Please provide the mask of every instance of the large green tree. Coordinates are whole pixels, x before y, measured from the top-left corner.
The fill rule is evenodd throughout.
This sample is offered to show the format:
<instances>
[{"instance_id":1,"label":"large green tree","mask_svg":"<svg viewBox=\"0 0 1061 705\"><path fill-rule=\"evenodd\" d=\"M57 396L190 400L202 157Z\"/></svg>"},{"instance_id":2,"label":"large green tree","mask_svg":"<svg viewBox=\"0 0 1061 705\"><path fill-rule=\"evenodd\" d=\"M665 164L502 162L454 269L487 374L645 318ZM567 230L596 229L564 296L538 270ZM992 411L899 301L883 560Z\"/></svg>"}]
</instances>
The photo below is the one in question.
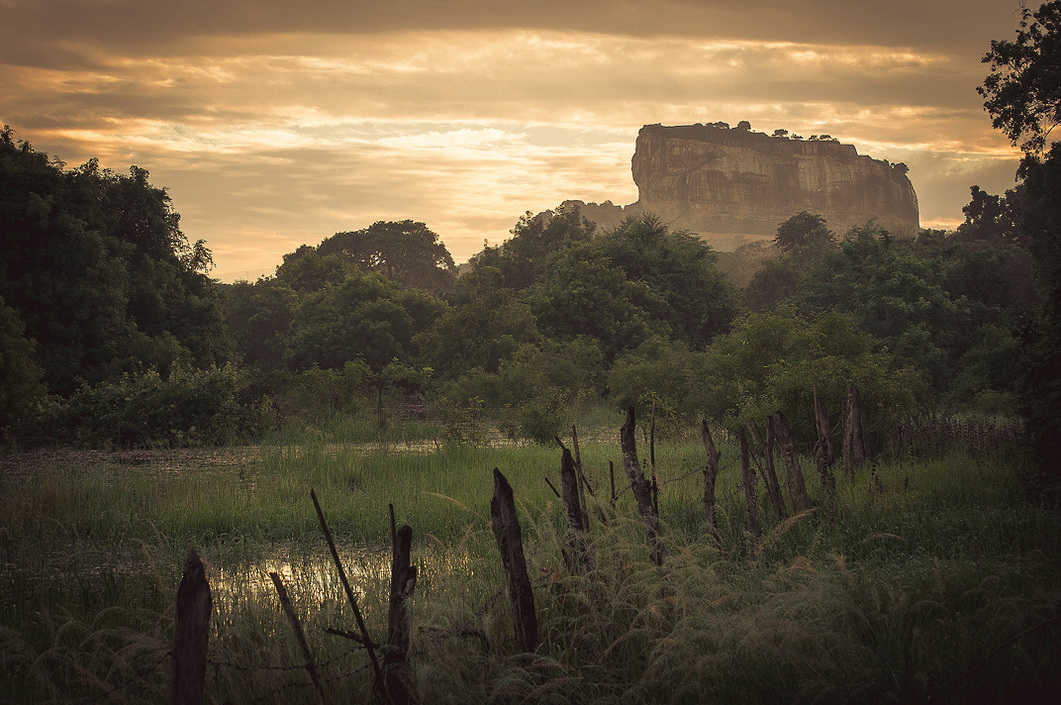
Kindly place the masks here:
<instances>
[{"instance_id":1,"label":"large green tree","mask_svg":"<svg viewBox=\"0 0 1061 705\"><path fill-rule=\"evenodd\" d=\"M394 359L405 360L414 354L412 340L415 333L426 328L443 310L444 304L424 291L413 289L404 289L381 273L353 273L341 282L309 295L300 304L294 315L286 353L288 364L295 369L304 369L315 365L323 369L340 368L350 361L362 359L377 373Z\"/></svg>"},{"instance_id":2,"label":"large green tree","mask_svg":"<svg viewBox=\"0 0 1061 705\"><path fill-rule=\"evenodd\" d=\"M1051 132L1061 120L1061 0L1053 0L1032 11L1024 7L1015 41L995 40L983 60L991 69L979 90L995 125L1026 152L1018 173L1025 191L1025 212L1020 225L1036 264L1038 283L1043 299L1037 323L1027 336L1031 361L1024 376L1023 409L1036 460L1038 487L1047 487L1056 501L1061 495L1061 197L1061 144L1051 138Z\"/></svg>"},{"instance_id":3,"label":"large green tree","mask_svg":"<svg viewBox=\"0 0 1061 705\"><path fill-rule=\"evenodd\" d=\"M541 338L535 318L529 306L520 300L516 291L503 286L503 275L497 268L482 267L462 276L449 294L454 305L441 314L428 328L417 335L415 339L423 363L439 372L441 377L457 377L475 368L496 372L501 362L515 354L522 344L536 342Z\"/></svg>"},{"instance_id":4,"label":"large green tree","mask_svg":"<svg viewBox=\"0 0 1061 705\"><path fill-rule=\"evenodd\" d=\"M991 71L977 91L986 99L984 105L993 118L993 125L1030 154L1040 154L1047 147L1051 131L1061 120L1061 0L1052 0L1033 11L1026 7L1022 8L1021 19L1015 40L993 40L990 51L983 57L983 62L989 64Z\"/></svg>"},{"instance_id":5,"label":"large green tree","mask_svg":"<svg viewBox=\"0 0 1061 705\"><path fill-rule=\"evenodd\" d=\"M25 336L36 342L36 358L50 392L69 396L82 382L95 383L129 372L157 369L165 372L179 359L204 368L225 361L230 349L222 319L218 294L207 273L212 263L203 242L190 243L179 228L179 219L166 192L149 184L147 171L133 166L127 176L102 169L94 160L72 171L16 138L10 127L0 131L0 231L4 239L4 257L0 259L0 294L25 324Z\"/></svg>"},{"instance_id":6,"label":"large green tree","mask_svg":"<svg viewBox=\"0 0 1061 705\"><path fill-rule=\"evenodd\" d=\"M499 246L486 248L472 260L473 268L494 267L502 272L506 286L517 289L524 289L545 276L548 263L558 253L567 247L592 240L596 230L596 224L581 216L578 205L566 204L553 211L548 211L534 215L529 212L522 217L512 230L513 237Z\"/></svg>"},{"instance_id":7,"label":"large green tree","mask_svg":"<svg viewBox=\"0 0 1061 705\"><path fill-rule=\"evenodd\" d=\"M448 288L455 274L455 266L451 255L436 233L421 222L404 220L395 222L379 221L362 230L337 233L321 242L316 251L323 257L337 255L352 263L359 269L366 272L379 272L391 280L409 286L436 291Z\"/></svg>"}]
</instances>

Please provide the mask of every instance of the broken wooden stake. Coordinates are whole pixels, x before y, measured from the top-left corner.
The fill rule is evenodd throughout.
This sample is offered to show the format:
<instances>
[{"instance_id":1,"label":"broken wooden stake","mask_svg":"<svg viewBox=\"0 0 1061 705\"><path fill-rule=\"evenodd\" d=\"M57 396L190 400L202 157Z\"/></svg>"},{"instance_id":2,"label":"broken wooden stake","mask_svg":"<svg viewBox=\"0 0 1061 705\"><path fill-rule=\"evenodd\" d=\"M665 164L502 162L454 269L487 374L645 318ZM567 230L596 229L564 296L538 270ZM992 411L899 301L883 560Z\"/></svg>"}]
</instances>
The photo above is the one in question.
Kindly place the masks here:
<instances>
[{"instance_id":1,"label":"broken wooden stake","mask_svg":"<svg viewBox=\"0 0 1061 705\"><path fill-rule=\"evenodd\" d=\"M568 525L568 531L565 541L564 556L568 567L573 573L580 574L586 572L589 562L586 534L586 515L580 503L579 485L573 456L569 450L563 449L561 465L561 484Z\"/></svg>"},{"instance_id":2,"label":"broken wooden stake","mask_svg":"<svg viewBox=\"0 0 1061 705\"><path fill-rule=\"evenodd\" d=\"M170 699L171 705L198 705L202 704L206 672L210 614L212 610L212 595L201 560L193 548L189 553L185 562L182 579L177 590L174 629Z\"/></svg>"},{"instance_id":3,"label":"broken wooden stake","mask_svg":"<svg viewBox=\"0 0 1061 705\"><path fill-rule=\"evenodd\" d=\"M831 438L831 431L827 411L823 400L817 392L816 386L812 386L815 409L815 422L817 439L815 446L815 458L821 484L826 494L826 504L831 511L836 509L836 483L832 468L834 461L834 456Z\"/></svg>"},{"instance_id":4,"label":"broken wooden stake","mask_svg":"<svg viewBox=\"0 0 1061 705\"><path fill-rule=\"evenodd\" d=\"M407 659L411 644L411 634L409 606L417 581L417 568L411 564L411 551L412 529L407 524L395 530L393 508L391 504L391 528L394 539L392 543L391 583L389 600L387 649L384 655L384 663L386 692L391 705L405 705L411 701L409 689L411 675L408 670Z\"/></svg>"},{"instance_id":5,"label":"broken wooden stake","mask_svg":"<svg viewBox=\"0 0 1061 705\"><path fill-rule=\"evenodd\" d=\"M782 459L786 468L789 493L795 512L799 513L816 506L807 494L804 477L796 452L791 426L787 418L782 412L778 411L773 416L775 429L777 433Z\"/></svg>"},{"instance_id":6,"label":"broken wooden stake","mask_svg":"<svg viewBox=\"0 0 1061 705\"><path fill-rule=\"evenodd\" d=\"M492 526L505 570L508 593L512 604L515 635L518 648L524 652L534 652L538 642L538 624L535 609L534 598L523 549L521 531L516 510L512 488L502 473L496 467L493 471L494 481L494 491L490 506Z\"/></svg>"},{"instance_id":7,"label":"broken wooden stake","mask_svg":"<svg viewBox=\"0 0 1061 705\"><path fill-rule=\"evenodd\" d=\"M751 467L747 434L745 427L741 425L737 431L738 438L743 485L746 500L745 525L748 532L753 535L758 532L758 505L755 488L755 474Z\"/></svg>"},{"instance_id":8,"label":"broken wooden stake","mask_svg":"<svg viewBox=\"0 0 1061 705\"><path fill-rule=\"evenodd\" d=\"M651 487L645 477L637 453L635 431L636 426L634 408L627 409L627 418L620 431L620 437L624 464L641 518L645 526L651 561L657 565L662 565L663 549L659 519L653 504Z\"/></svg>"},{"instance_id":9,"label":"broken wooden stake","mask_svg":"<svg viewBox=\"0 0 1061 705\"><path fill-rule=\"evenodd\" d=\"M765 473L765 482L768 495L776 517L780 520L786 516L787 510L776 472L774 451L776 443L776 435L773 418L769 416L766 421L766 439L764 445Z\"/></svg>"}]
</instances>

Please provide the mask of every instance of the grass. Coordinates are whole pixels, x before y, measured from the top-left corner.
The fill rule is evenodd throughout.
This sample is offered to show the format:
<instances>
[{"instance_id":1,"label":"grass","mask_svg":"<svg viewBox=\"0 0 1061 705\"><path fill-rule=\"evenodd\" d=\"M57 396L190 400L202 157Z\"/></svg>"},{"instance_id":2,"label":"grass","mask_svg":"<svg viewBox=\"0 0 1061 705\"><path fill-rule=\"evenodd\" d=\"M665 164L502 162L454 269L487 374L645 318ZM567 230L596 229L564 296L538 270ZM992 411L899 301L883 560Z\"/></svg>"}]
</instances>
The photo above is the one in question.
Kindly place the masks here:
<instances>
[{"instance_id":1,"label":"grass","mask_svg":"<svg viewBox=\"0 0 1061 705\"><path fill-rule=\"evenodd\" d=\"M230 457L165 452L129 463L125 456L41 456L0 468L0 657L2 702L163 702L167 697L172 602L185 552L193 545L205 559L215 595L206 701L215 703L314 702L299 653L265 573L280 571L303 620L331 702L371 699L371 680L363 650L322 630L354 626L341 589L328 562L307 491L315 487L358 589L371 632L381 639L386 621L388 502L415 530L413 551L421 570L413 605L413 690L423 703L781 703L1044 702L1060 686L1061 518L1030 503L1019 491L1017 464L1002 455L974 457L958 452L930 459L888 459L839 484L839 510L834 516L821 508L784 522L770 521L762 498L764 525L756 536L745 532L735 449L724 444L719 485L720 540L703 531L699 443L675 440L656 447L666 556L661 569L651 564L628 490L610 508L608 462L614 461L619 489L624 486L618 444L585 434L582 462L601 501L591 503L594 569L577 577L563 568L563 510L542 477L558 485L559 452L546 447L362 447L323 437L290 439ZM534 655L517 654L488 510L493 466L510 478L519 506L543 639ZM805 463L811 495L823 496L810 467Z\"/></svg>"}]
</instances>

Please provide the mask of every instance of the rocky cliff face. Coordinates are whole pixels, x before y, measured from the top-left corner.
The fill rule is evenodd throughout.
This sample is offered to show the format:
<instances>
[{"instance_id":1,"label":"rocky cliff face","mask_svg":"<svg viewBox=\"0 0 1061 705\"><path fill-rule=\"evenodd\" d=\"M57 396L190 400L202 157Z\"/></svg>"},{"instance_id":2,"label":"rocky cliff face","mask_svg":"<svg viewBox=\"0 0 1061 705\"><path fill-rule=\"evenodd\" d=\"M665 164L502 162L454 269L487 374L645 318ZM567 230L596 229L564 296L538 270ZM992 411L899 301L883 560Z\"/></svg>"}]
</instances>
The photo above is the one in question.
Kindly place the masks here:
<instances>
[{"instance_id":1,"label":"rocky cliff face","mask_svg":"<svg viewBox=\"0 0 1061 705\"><path fill-rule=\"evenodd\" d=\"M624 209L628 212L655 213L674 228L686 228L723 249L735 238L773 236L779 224L802 210L822 215L837 234L873 219L896 235L915 235L919 228L917 197L903 164L895 165L858 154L854 146L830 140L808 141L772 136L743 129L709 125L670 127L651 125L640 129L632 162L633 178L639 189L639 201Z\"/></svg>"}]
</instances>

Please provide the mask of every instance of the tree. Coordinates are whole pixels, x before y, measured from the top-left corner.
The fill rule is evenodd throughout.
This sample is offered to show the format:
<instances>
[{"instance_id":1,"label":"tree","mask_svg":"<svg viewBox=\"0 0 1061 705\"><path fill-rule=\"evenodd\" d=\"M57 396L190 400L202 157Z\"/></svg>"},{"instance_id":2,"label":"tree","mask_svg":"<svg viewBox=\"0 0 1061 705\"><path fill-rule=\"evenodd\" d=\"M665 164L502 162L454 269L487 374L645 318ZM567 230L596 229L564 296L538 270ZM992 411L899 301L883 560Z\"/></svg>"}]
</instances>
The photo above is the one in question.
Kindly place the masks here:
<instances>
[{"instance_id":1,"label":"tree","mask_svg":"<svg viewBox=\"0 0 1061 705\"><path fill-rule=\"evenodd\" d=\"M320 256L340 255L364 272L379 272L391 280L406 285L434 291L443 290L449 286L455 274L455 265L452 257L438 235L421 222L404 220L400 221L377 221L367 228L358 231L340 232L321 242L317 249Z\"/></svg>"},{"instance_id":2,"label":"tree","mask_svg":"<svg viewBox=\"0 0 1061 705\"><path fill-rule=\"evenodd\" d=\"M277 370L283 367L285 350L293 317L298 301L296 292L278 280L264 278L253 284L245 281L236 282L227 289L225 297L225 320L236 352L248 366Z\"/></svg>"},{"instance_id":3,"label":"tree","mask_svg":"<svg viewBox=\"0 0 1061 705\"><path fill-rule=\"evenodd\" d=\"M147 170L132 166L127 176L101 169L94 160L72 171L16 138L6 126L0 133L0 230L4 238L4 256L0 261L0 294L21 319L27 338L36 341L36 358L50 392L70 396L84 381L94 383L154 367L165 374L179 358L201 368L223 363L230 353L217 291L208 277L210 254L201 241L191 244L179 229L179 219L165 190L150 185Z\"/></svg>"},{"instance_id":4,"label":"tree","mask_svg":"<svg viewBox=\"0 0 1061 705\"><path fill-rule=\"evenodd\" d=\"M414 353L411 344L414 334L428 325L442 310L445 304L419 290L404 290L380 273L354 273L338 284L327 287L306 297L300 304L294 315L286 355L289 366L295 369L305 369L315 365L323 369L340 368L347 362L361 358L377 373L394 359L404 360Z\"/></svg>"},{"instance_id":5,"label":"tree","mask_svg":"<svg viewBox=\"0 0 1061 705\"><path fill-rule=\"evenodd\" d=\"M284 255L282 264L277 267L276 274L277 281L301 294L316 292L327 286L340 283L350 274L359 270L353 263L339 254L323 255L314 246L302 245L292 252Z\"/></svg>"},{"instance_id":6,"label":"tree","mask_svg":"<svg viewBox=\"0 0 1061 705\"><path fill-rule=\"evenodd\" d=\"M872 408L875 432L885 430L899 415L913 413L921 402L922 381L916 371L900 364L901 356L875 351L875 339L860 330L850 317L830 312L811 320L798 315L792 307L784 307L777 312L749 315L736 320L730 332L716 339L702 356L695 376L702 380L701 389L709 390L698 403L711 419L728 426L738 423L757 423L780 409L793 421L804 438L812 437L813 386L831 408L840 409L849 383L858 385L868 406Z\"/></svg>"},{"instance_id":7,"label":"tree","mask_svg":"<svg viewBox=\"0 0 1061 705\"><path fill-rule=\"evenodd\" d=\"M1015 145L1019 142L1025 154L1017 176L1022 179L1026 200L1021 226L1036 265L1038 283L1043 299L1038 318L1027 334L1027 348L1030 359L1023 379L1022 408L1036 463L1035 490L1047 490L1053 501L1061 501L1061 208L1057 194L1061 192L1061 144L1048 138L1061 119L1061 0L1052 0L1033 12L1024 7L1016 41L994 41L983 60L992 68L978 92L987 99L984 105L992 117L994 126L1004 132Z\"/></svg>"},{"instance_id":8,"label":"tree","mask_svg":"<svg viewBox=\"0 0 1061 705\"><path fill-rule=\"evenodd\" d=\"M602 236L595 243L609 264L625 273L628 280L646 285L652 295L640 304L648 314L668 325L671 337L699 350L706 346L714 336L727 330L735 310L735 293L723 274L716 266L716 255L709 245L685 231L672 231L654 215L628 217L618 227Z\"/></svg>"},{"instance_id":9,"label":"tree","mask_svg":"<svg viewBox=\"0 0 1061 705\"><path fill-rule=\"evenodd\" d=\"M565 248L591 240L596 232L596 224L581 216L579 207L574 205L562 205L555 212L549 211L533 215L528 211L512 229L513 237L498 247L488 247L471 261L474 268L495 267L503 273L505 285L517 289L524 289L544 276L548 261Z\"/></svg>"},{"instance_id":10,"label":"tree","mask_svg":"<svg viewBox=\"0 0 1061 705\"><path fill-rule=\"evenodd\" d=\"M1045 149L1051 130L1061 121L1061 0L1053 0L1042 5L1035 12L1023 7L1016 41L992 40L990 50L981 61L990 65L990 73L976 90L985 100L984 106L992 116L994 125L1029 154L1039 154Z\"/></svg>"},{"instance_id":11,"label":"tree","mask_svg":"<svg viewBox=\"0 0 1061 705\"><path fill-rule=\"evenodd\" d=\"M414 337L423 362L447 377L457 377L477 367L489 372L496 372L501 362L514 354L522 344L538 341L540 337L535 318L528 305L519 300L516 291L503 287L501 270L491 267L482 267L459 278L449 296L456 305L443 312L430 326Z\"/></svg>"},{"instance_id":12,"label":"tree","mask_svg":"<svg viewBox=\"0 0 1061 705\"><path fill-rule=\"evenodd\" d=\"M0 440L4 439L5 429L30 413L35 405L47 392L42 380L43 372L34 359L34 343L24 337L24 328L15 311L6 305L0 296L0 379L4 380L0 388Z\"/></svg>"},{"instance_id":13,"label":"tree","mask_svg":"<svg viewBox=\"0 0 1061 705\"><path fill-rule=\"evenodd\" d=\"M820 255L835 245L835 236L827 227L826 221L822 216L811 214L806 211L801 211L778 226L775 242L784 254L788 254L797 259L804 259L811 256Z\"/></svg>"},{"instance_id":14,"label":"tree","mask_svg":"<svg viewBox=\"0 0 1061 705\"><path fill-rule=\"evenodd\" d=\"M1026 247L1027 243L1020 226L1024 206L1023 189L1019 188L1007 191L1003 196L992 195L975 185L971 187L971 201L962 209L965 216L965 222L958 227L956 234L961 240L999 240L1013 243Z\"/></svg>"},{"instance_id":15,"label":"tree","mask_svg":"<svg viewBox=\"0 0 1061 705\"><path fill-rule=\"evenodd\" d=\"M653 335L670 335L669 325L650 314L648 310L659 311L665 306L664 301L644 282L631 280L591 243L563 250L552 262L547 275L528 290L527 299L543 333L552 338L569 341L584 335L598 340L607 359L612 360L620 351L636 347Z\"/></svg>"}]
</instances>

